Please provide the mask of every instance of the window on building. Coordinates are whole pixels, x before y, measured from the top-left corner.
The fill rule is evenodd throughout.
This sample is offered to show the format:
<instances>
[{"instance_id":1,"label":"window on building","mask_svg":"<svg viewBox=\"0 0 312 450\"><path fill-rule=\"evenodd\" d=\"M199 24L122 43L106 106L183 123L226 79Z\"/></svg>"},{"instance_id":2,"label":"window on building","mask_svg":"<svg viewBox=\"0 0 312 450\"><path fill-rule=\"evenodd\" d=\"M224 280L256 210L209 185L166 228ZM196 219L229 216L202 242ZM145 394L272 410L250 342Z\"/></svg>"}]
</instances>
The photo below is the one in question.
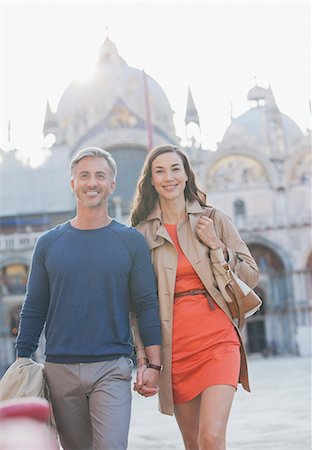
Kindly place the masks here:
<instances>
[{"instance_id":1,"label":"window on building","mask_svg":"<svg viewBox=\"0 0 312 450\"><path fill-rule=\"evenodd\" d=\"M234 216L236 225L239 227L242 225L245 219L246 215L246 209L244 201L240 199L237 199L234 203Z\"/></svg>"},{"instance_id":2,"label":"window on building","mask_svg":"<svg viewBox=\"0 0 312 450\"><path fill-rule=\"evenodd\" d=\"M3 268L0 272L0 278L4 293L12 294L13 295L24 294L26 286L28 273L28 266L21 264L12 264Z\"/></svg>"}]
</instances>

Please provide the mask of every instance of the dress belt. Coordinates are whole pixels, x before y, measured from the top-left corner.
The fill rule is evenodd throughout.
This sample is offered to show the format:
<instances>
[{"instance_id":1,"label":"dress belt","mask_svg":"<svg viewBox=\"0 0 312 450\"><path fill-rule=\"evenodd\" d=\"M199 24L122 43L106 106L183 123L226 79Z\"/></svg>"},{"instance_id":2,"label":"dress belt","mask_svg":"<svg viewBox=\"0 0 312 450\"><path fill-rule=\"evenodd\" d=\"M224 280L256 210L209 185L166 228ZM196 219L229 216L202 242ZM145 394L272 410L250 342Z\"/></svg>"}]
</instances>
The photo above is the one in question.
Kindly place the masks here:
<instances>
[{"instance_id":1,"label":"dress belt","mask_svg":"<svg viewBox=\"0 0 312 450\"><path fill-rule=\"evenodd\" d=\"M174 298L176 298L188 295L194 295L203 294L206 296L210 310L214 310L215 309L215 305L213 299L210 295L206 289L193 289L195 290L190 290L176 293L174 294Z\"/></svg>"}]
</instances>

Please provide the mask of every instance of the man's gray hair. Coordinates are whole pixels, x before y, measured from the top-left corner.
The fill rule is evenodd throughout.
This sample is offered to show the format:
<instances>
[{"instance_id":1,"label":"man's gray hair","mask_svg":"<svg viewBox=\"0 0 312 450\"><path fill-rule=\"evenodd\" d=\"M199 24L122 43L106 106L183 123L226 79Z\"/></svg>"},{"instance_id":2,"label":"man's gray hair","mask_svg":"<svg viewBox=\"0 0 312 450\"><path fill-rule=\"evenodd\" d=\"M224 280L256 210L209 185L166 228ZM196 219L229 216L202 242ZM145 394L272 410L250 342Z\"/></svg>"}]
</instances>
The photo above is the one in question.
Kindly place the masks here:
<instances>
[{"instance_id":1,"label":"man's gray hair","mask_svg":"<svg viewBox=\"0 0 312 450\"><path fill-rule=\"evenodd\" d=\"M116 163L111 154L107 151L97 147L88 147L83 149L82 149L75 154L70 163L70 167L71 175L73 175L74 168L76 167L80 160L86 157L95 157L104 158L107 162L111 172L114 181L117 175L117 167Z\"/></svg>"}]
</instances>

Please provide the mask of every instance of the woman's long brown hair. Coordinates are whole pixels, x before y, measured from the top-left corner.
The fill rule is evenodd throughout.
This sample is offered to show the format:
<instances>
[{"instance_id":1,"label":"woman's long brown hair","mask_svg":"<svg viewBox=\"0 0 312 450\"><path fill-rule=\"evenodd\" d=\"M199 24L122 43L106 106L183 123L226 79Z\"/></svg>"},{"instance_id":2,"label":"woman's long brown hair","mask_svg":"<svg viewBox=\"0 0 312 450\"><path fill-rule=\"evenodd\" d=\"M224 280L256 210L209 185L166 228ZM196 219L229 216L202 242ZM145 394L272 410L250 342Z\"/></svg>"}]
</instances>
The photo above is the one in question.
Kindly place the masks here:
<instances>
[{"instance_id":1,"label":"woman's long brown hair","mask_svg":"<svg viewBox=\"0 0 312 450\"><path fill-rule=\"evenodd\" d=\"M136 226L147 218L150 213L156 206L158 199L158 195L151 182L152 176L152 162L159 156L166 153L177 153L183 162L184 169L188 179L184 193L187 200L191 202L197 200L201 206L206 206L206 194L200 190L196 184L196 179L195 174L186 155L178 148L170 145L157 147L148 154L143 167L137 185L136 190L132 204L130 214L131 222L132 226Z\"/></svg>"}]
</instances>

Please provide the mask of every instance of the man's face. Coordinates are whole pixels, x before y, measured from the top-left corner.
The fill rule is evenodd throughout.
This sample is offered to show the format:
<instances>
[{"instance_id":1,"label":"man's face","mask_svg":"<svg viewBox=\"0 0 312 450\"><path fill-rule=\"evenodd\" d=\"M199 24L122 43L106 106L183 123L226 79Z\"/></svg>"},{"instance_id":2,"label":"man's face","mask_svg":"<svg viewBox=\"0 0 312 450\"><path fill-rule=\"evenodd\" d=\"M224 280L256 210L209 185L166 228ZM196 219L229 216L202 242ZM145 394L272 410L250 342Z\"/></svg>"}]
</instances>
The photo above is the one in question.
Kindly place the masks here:
<instances>
[{"instance_id":1,"label":"man's face","mask_svg":"<svg viewBox=\"0 0 312 450\"><path fill-rule=\"evenodd\" d=\"M83 157L78 163L74 169L71 181L71 186L79 205L88 208L97 208L102 206L107 203L107 200L110 194L114 192L115 186L115 182L112 177L111 171L106 160L101 157Z\"/></svg>"}]
</instances>

